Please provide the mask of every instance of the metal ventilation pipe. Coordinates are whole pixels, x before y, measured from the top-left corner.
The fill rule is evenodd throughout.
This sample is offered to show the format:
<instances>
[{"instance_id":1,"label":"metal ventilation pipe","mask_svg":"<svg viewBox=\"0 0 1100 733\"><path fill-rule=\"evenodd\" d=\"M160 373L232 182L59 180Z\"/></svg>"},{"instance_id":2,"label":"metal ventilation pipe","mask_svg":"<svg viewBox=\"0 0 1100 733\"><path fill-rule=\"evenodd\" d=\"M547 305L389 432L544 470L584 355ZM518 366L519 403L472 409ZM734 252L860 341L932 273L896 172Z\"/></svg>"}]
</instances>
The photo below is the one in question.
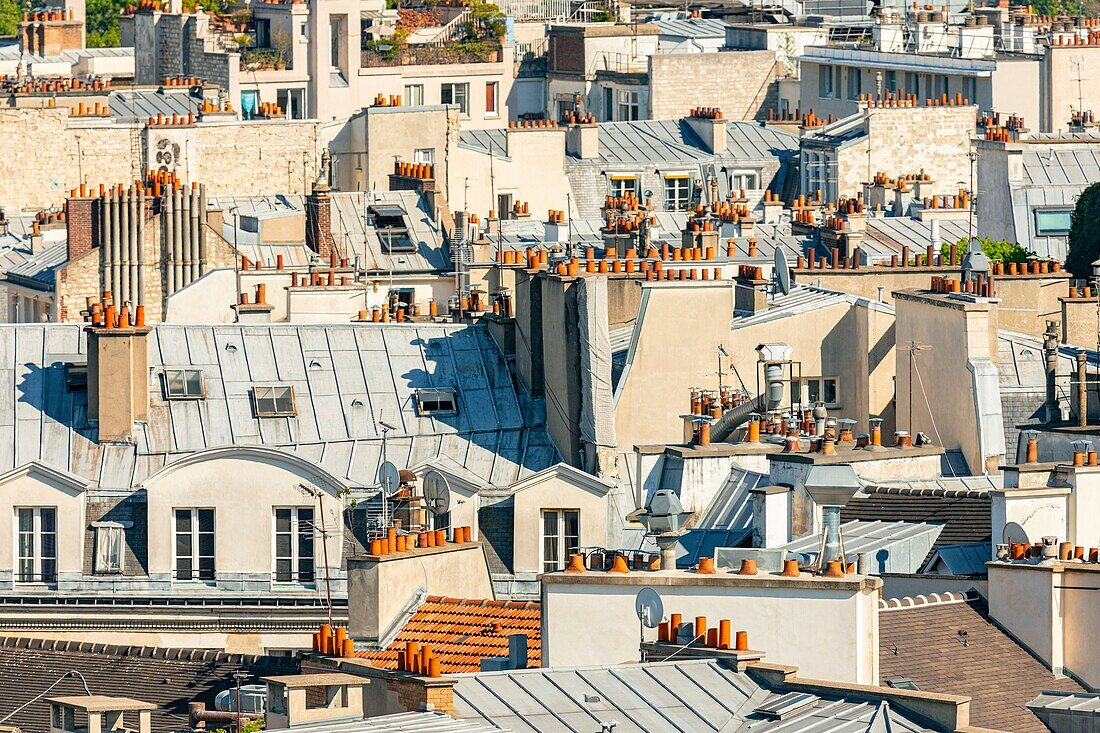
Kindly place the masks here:
<instances>
[{"instance_id":1,"label":"metal ventilation pipe","mask_svg":"<svg viewBox=\"0 0 1100 733\"><path fill-rule=\"evenodd\" d=\"M785 390L784 388L783 369L782 365L778 363L768 363L765 368L765 372L767 403L767 410L772 411L778 409L782 402Z\"/></svg>"},{"instance_id":2,"label":"metal ventilation pipe","mask_svg":"<svg viewBox=\"0 0 1100 733\"><path fill-rule=\"evenodd\" d=\"M1076 355L1077 379L1077 386L1076 393L1078 405L1078 426L1085 427L1088 423L1087 370L1087 354L1079 351Z\"/></svg>"},{"instance_id":3,"label":"metal ventilation pipe","mask_svg":"<svg viewBox=\"0 0 1100 733\"><path fill-rule=\"evenodd\" d=\"M815 423L815 435L824 437L826 428L826 422L828 415L827 409L825 408L823 403L817 403L813 409L813 415Z\"/></svg>"},{"instance_id":4,"label":"metal ventilation pipe","mask_svg":"<svg viewBox=\"0 0 1100 733\"><path fill-rule=\"evenodd\" d=\"M145 214L146 203L144 186L138 186L136 210L137 218L136 237L134 245L134 254L132 258L133 266L135 271L131 281L136 292L132 294L131 300L138 304L144 304L145 274L144 250Z\"/></svg>"},{"instance_id":5,"label":"metal ventilation pipe","mask_svg":"<svg viewBox=\"0 0 1100 733\"><path fill-rule=\"evenodd\" d=\"M841 553L841 521L840 517L841 507L837 506L823 506L823 521L825 536L821 562L822 566L831 561L843 560Z\"/></svg>"}]
</instances>

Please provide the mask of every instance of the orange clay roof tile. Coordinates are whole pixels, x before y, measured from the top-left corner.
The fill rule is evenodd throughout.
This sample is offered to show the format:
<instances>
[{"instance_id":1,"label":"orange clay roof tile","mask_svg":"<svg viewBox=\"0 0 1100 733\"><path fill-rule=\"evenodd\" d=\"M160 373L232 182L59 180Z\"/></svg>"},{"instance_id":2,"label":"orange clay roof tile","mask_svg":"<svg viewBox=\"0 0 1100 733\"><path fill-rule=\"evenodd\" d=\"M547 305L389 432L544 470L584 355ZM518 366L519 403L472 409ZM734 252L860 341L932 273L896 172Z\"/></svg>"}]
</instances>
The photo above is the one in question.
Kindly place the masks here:
<instances>
[{"instance_id":1,"label":"orange clay roof tile","mask_svg":"<svg viewBox=\"0 0 1100 733\"><path fill-rule=\"evenodd\" d=\"M399 653L403 654L407 641L430 645L444 674L479 671L482 658L508 656L508 635L522 633L528 636L528 666L537 668L541 662L541 610L538 602L500 601L484 599L460 599L430 595L387 649L356 652L356 656L364 659L374 666L386 669L397 669Z\"/></svg>"}]
</instances>

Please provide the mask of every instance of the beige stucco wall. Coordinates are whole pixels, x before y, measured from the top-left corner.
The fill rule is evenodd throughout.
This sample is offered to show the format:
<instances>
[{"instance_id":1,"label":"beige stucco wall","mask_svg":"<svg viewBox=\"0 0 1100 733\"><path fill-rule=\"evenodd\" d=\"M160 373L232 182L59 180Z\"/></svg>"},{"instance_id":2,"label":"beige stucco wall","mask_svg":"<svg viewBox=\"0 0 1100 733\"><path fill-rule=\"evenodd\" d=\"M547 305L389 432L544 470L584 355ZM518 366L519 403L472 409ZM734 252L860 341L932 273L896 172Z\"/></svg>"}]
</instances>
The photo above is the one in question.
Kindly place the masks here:
<instances>
[{"instance_id":1,"label":"beige stucco wall","mask_svg":"<svg viewBox=\"0 0 1100 733\"><path fill-rule=\"evenodd\" d=\"M468 543L463 546L449 544L443 548L427 548L388 555L380 559L367 556L348 560L349 636L362 640L376 640L390 630L421 589L428 594L457 598L490 599L494 597L484 552L479 543Z\"/></svg>"},{"instance_id":2,"label":"beige stucco wall","mask_svg":"<svg viewBox=\"0 0 1100 733\"><path fill-rule=\"evenodd\" d=\"M507 133L507 159L495 158L457 146L452 152L454 159L454 170L449 179L448 199L452 209L459 210L463 208L484 218L490 210L497 209L497 195L512 194L513 202L522 201L528 203L529 212L535 220L545 221L549 209L566 211L569 185L565 169L565 142L566 132L564 128L545 129L510 129Z\"/></svg>"},{"instance_id":3,"label":"beige stucco wall","mask_svg":"<svg viewBox=\"0 0 1100 733\"><path fill-rule=\"evenodd\" d=\"M987 567L989 579L988 596L990 616L1011 635L1057 673L1063 666L1061 593L1052 588L1054 584L1061 581L1061 577L1045 567L1020 564L990 563Z\"/></svg>"},{"instance_id":4,"label":"beige stucco wall","mask_svg":"<svg viewBox=\"0 0 1100 733\"><path fill-rule=\"evenodd\" d=\"M982 299L976 302L951 299L946 296L921 295L914 291L895 292L897 315L896 342L899 346L911 342L930 348L915 353L912 384L913 424L909 425L910 386L909 352L897 354L897 416L899 429L924 432L948 449L960 448L973 472L981 472L986 466L986 458L1004 454L1004 446L982 446L980 438L974 379L967 363L985 360L997 363L997 345L998 314L995 302Z\"/></svg>"},{"instance_id":5,"label":"beige stucco wall","mask_svg":"<svg viewBox=\"0 0 1100 733\"><path fill-rule=\"evenodd\" d=\"M1061 298L1061 329L1062 343L1093 349L1096 348L1097 318L1097 297L1088 299L1082 298L1069 299Z\"/></svg>"},{"instance_id":6,"label":"beige stucco wall","mask_svg":"<svg viewBox=\"0 0 1100 733\"><path fill-rule=\"evenodd\" d=\"M33 469L22 474L16 474L0 485L0 539L0 567L15 571L16 531L15 508L52 507L56 509L57 537L57 570L59 579L67 575L79 575L83 572L84 542L84 506L83 491L51 475Z\"/></svg>"},{"instance_id":7,"label":"beige stucco wall","mask_svg":"<svg viewBox=\"0 0 1100 733\"><path fill-rule=\"evenodd\" d=\"M149 525L148 572L150 576L170 576L173 569L173 509L178 508L215 508L215 560L217 577L244 574L271 574L274 568L273 545L273 508L278 507L313 507L318 528L315 534L314 562L319 582L324 575L324 550L319 529L322 518L317 512L318 499L306 495L298 488L302 484L321 489L321 510L327 528L341 527L343 507L333 487L319 480L317 471L299 459L292 460L274 451L224 449L203 461L203 454L171 464L143 483L147 493ZM325 543L334 576L341 564L343 543L339 532L331 532ZM227 491L227 477L232 477L232 491Z\"/></svg>"},{"instance_id":8,"label":"beige stucco wall","mask_svg":"<svg viewBox=\"0 0 1100 733\"><path fill-rule=\"evenodd\" d=\"M665 621L671 613L681 613L685 623L692 623L697 615L707 617L708 626L717 626L719 619L731 619L733 630L747 630L750 649L764 651L768 662L798 666L801 676L861 684L878 684L878 579L850 576L842 582L808 578L792 580L769 576L746 578L721 572L712 582L683 571L637 572L621 577L591 571L578 577L559 573L542 576L543 666L558 667L631 663L639 660L639 626L634 600L641 587L653 587L663 599ZM656 628L642 630L644 640L656 641Z\"/></svg>"},{"instance_id":9,"label":"beige stucco wall","mask_svg":"<svg viewBox=\"0 0 1100 733\"><path fill-rule=\"evenodd\" d=\"M734 289L729 281L706 285L701 283L645 285L644 309L639 312L633 357L618 386L615 405L616 435L620 446L683 441L683 425L677 416L688 411L691 387L717 388L717 345L723 345L731 355L732 368L725 364L725 383L757 392L758 344L781 340L793 348L792 358L801 362L802 377L837 376L839 407L833 412L858 420L862 430L866 429L868 414L887 416L893 395L893 316L866 308L843 303L802 313L796 316L730 331Z\"/></svg>"},{"instance_id":10,"label":"beige stucco wall","mask_svg":"<svg viewBox=\"0 0 1100 733\"><path fill-rule=\"evenodd\" d=\"M1100 596L1092 590L1100 579L1094 569L1076 571L1070 568L1062 577L1062 584L1070 587L1062 591L1062 610L1064 626L1063 636L1064 646L1064 665L1067 671L1071 672L1093 689L1100 684L1100 656L1097 652L1097 642L1095 632L1095 621L1100 615ZM1085 588L1076 591L1071 588Z\"/></svg>"},{"instance_id":11,"label":"beige stucco wall","mask_svg":"<svg viewBox=\"0 0 1100 733\"><path fill-rule=\"evenodd\" d=\"M1042 81L1044 86L1042 119L1027 125L1031 128L1040 124L1043 131L1066 131L1073 110L1091 110L1100 109L1100 87L1092 70L1100 67L1100 46L1047 46L1042 63Z\"/></svg>"},{"instance_id":12,"label":"beige stucco wall","mask_svg":"<svg viewBox=\"0 0 1100 733\"><path fill-rule=\"evenodd\" d=\"M556 476L550 476L538 483L523 489L514 494L514 529L513 562L515 572L542 572L542 509L579 510L580 534L580 546L607 546L609 542L607 527L607 494L599 495Z\"/></svg>"},{"instance_id":13,"label":"beige stucco wall","mask_svg":"<svg viewBox=\"0 0 1100 733\"><path fill-rule=\"evenodd\" d=\"M766 118L768 109L773 109L777 98L776 76L783 67L777 62L775 52L770 50L732 50L709 53L656 54L649 57L650 120L677 119L687 116L693 107L718 107L727 120L740 121Z\"/></svg>"}]
</instances>

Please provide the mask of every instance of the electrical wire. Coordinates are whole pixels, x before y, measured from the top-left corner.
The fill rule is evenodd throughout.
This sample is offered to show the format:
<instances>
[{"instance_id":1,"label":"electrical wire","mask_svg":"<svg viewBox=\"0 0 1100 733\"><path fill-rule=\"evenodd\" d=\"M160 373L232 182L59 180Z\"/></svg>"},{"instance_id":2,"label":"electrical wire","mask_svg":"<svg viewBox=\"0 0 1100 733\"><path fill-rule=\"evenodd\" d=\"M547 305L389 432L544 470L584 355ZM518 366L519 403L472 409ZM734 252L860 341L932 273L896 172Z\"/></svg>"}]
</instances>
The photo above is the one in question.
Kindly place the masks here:
<instances>
[{"instance_id":1,"label":"electrical wire","mask_svg":"<svg viewBox=\"0 0 1100 733\"><path fill-rule=\"evenodd\" d=\"M943 447L944 443L939 433L934 420L933 412L931 409L919 371L914 365L914 371L928 412L933 431L939 444ZM949 459L944 462L952 478L957 478Z\"/></svg>"},{"instance_id":2,"label":"electrical wire","mask_svg":"<svg viewBox=\"0 0 1100 733\"><path fill-rule=\"evenodd\" d=\"M75 670L70 670L59 678L43 691L22 705L18 707L6 716L0 719L0 724L4 723L21 711L40 699L48 693L59 684L66 679L73 676L79 678L86 694L90 697L92 694L86 680L82 674Z\"/></svg>"}]
</instances>

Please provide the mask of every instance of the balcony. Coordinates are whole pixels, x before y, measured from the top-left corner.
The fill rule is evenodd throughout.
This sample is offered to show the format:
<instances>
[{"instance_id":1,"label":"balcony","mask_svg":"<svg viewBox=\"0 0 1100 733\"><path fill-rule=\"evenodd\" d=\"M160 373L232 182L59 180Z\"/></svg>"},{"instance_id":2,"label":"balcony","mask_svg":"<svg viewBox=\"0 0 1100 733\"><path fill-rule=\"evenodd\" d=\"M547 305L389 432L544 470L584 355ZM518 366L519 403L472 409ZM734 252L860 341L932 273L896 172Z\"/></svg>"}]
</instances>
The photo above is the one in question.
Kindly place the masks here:
<instances>
[{"instance_id":1,"label":"balcony","mask_svg":"<svg viewBox=\"0 0 1100 733\"><path fill-rule=\"evenodd\" d=\"M469 40L440 45L418 45L404 46L394 43L381 41L365 44L361 54L361 68L371 68L413 65L432 65L486 63L498 62L503 59L501 42L486 40Z\"/></svg>"}]
</instances>

